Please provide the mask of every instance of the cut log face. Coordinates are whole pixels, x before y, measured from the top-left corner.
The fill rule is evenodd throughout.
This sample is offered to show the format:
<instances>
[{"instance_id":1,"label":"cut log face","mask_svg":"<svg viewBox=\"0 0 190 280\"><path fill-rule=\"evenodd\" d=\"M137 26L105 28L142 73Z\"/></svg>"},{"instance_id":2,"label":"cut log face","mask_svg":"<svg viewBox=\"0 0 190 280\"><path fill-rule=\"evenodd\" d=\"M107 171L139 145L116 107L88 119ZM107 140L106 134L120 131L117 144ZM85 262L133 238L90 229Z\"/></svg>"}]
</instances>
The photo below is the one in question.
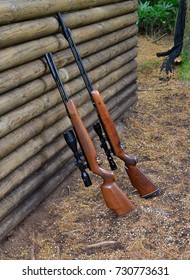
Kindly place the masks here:
<instances>
[{"instance_id":1,"label":"cut log face","mask_svg":"<svg viewBox=\"0 0 190 280\"><path fill-rule=\"evenodd\" d=\"M57 0L53 1L47 0L29 1L25 0L15 1L14 6L11 1L0 1L0 32L1 36L0 47L0 152L0 240L4 237L61 183L75 168L73 156L66 144L63 135L66 130L71 128L71 123L67 115L54 81L44 58L45 53L52 52L62 80L69 97L73 99L85 124L92 138L96 135L91 127L97 119L97 115L91 102L87 91L67 42L61 33L55 14L62 11L66 25L70 28L77 47L94 88L100 92L113 118L117 118L137 100L136 92L137 88L136 82L137 78L135 71L137 65L135 61L137 54L137 35L138 30L136 25L137 17L136 11L139 1L97 0L88 1L84 0Z\"/></svg>"}]
</instances>

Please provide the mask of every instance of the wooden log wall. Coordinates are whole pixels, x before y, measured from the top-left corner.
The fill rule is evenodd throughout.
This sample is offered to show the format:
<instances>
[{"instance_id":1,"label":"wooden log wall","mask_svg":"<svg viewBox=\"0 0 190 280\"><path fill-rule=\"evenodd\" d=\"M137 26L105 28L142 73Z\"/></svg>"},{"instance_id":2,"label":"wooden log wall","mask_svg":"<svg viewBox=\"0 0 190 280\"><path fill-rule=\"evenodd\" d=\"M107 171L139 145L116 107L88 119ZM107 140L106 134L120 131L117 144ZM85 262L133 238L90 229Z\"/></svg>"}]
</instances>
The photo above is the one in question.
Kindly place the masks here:
<instances>
[{"instance_id":1,"label":"wooden log wall","mask_svg":"<svg viewBox=\"0 0 190 280\"><path fill-rule=\"evenodd\" d=\"M137 77L135 71L136 67L137 45L137 16L136 11L138 1L96 0L87 1L83 0L18 0L0 1L0 239L2 239L60 184L75 168L72 153L67 147L62 133L71 127L60 97L43 56L47 52L52 52L69 96L73 98L85 123L92 137L95 137L91 126L97 120L97 116L90 101L82 79L67 43L60 32L58 23L55 17L55 12L62 12L65 22L70 28L94 88L100 91L114 119L116 119L136 101Z\"/></svg>"}]
</instances>

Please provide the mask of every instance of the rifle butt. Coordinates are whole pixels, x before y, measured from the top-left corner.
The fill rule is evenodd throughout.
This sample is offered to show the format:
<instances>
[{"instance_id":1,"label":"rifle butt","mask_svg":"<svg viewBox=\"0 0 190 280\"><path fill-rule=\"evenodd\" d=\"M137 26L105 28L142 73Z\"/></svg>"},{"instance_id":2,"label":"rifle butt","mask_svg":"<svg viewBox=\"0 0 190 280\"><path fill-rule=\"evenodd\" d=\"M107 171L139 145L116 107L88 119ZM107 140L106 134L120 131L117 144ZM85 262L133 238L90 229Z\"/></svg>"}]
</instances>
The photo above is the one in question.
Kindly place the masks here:
<instances>
[{"instance_id":1,"label":"rifle butt","mask_svg":"<svg viewBox=\"0 0 190 280\"><path fill-rule=\"evenodd\" d=\"M150 197L158 193L159 189L148 179L138 167L136 167L137 160L135 157L131 157L125 154L125 153L121 147L120 140L120 138L118 134L112 119L109 113L103 100L98 91L94 90L91 93L92 98L95 105L104 130L111 147L114 154L119 158L124 161L127 174L134 188L136 188L139 193L141 197L146 198Z\"/></svg>"},{"instance_id":2,"label":"rifle butt","mask_svg":"<svg viewBox=\"0 0 190 280\"><path fill-rule=\"evenodd\" d=\"M125 168L132 185L133 185L134 189L135 187L139 193L141 197L146 198L152 197L153 196L159 192L159 188L155 186L151 180L145 176L145 174L135 165L125 165Z\"/></svg>"},{"instance_id":3,"label":"rifle butt","mask_svg":"<svg viewBox=\"0 0 190 280\"><path fill-rule=\"evenodd\" d=\"M119 216L126 214L134 210L135 210L135 208L134 206L125 195L122 191L116 184L114 181L112 184L106 185L102 184L101 189L102 194L105 202L108 208L112 210Z\"/></svg>"}]
</instances>

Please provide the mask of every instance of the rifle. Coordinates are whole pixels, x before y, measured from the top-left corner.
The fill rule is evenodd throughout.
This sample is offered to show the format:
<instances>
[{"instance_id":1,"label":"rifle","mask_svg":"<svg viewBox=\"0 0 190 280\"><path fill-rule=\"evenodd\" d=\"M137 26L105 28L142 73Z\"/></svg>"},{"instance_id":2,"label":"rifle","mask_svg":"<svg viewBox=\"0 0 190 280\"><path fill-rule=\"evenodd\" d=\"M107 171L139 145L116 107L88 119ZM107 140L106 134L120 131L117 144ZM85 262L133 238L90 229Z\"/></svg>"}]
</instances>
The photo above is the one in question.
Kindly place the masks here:
<instances>
[{"instance_id":1,"label":"rifle","mask_svg":"<svg viewBox=\"0 0 190 280\"><path fill-rule=\"evenodd\" d=\"M158 193L159 191L158 187L156 187L150 179L146 177L144 173L136 166L137 162L137 158L126 155L121 146L120 142L120 138L118 134L115 126L110 114L101 96L97 90L93 90L93 88L83 64L81 57L78 51L72 36L70 29L66 27L60 12L56 15L61 28L61 32L65 38L68 42L81 74L89 94L92 102L97 112L98 117L100 122L97 122L93 127L99 138L101 142L101 146L104 150L107 156L111 169L116 169L117 167L110 153L112 153L119 158L124 161L125 165L125 169L127 173L133 187L137 189L141 197L148 198ZM110 146L110 150L105 141L107 140ZM104 131L105 135L103 135L102 130Z\"/></svg>"},{"instance_id":2,"label":"rifle","mask_svg":"<svg viewBox=\"0 0 190 280\"><path fill-rule=\"evenodd\" d=\"M57 68L53 60L53 57L51 53L47 53L45 56L46 60L61 96L61 97L66 109L66 111L71 121L74 130L70 130L64 133L64 135L66 142L73 152L76 159L76 164L79 168L82 174L82 178L86 186L91 185L91 181L88 174L86 173L85 168L88 167L93 173L98 175L102 177L103 181L101 187L101 191L105 202L108 208L112 209L117 215L122 215L132 211L134 208L133 204L131 203L121 190L115 183L115 176L113 171L108 171L100 167L97 162L97 154L95 148L86 128L84 124L72 99L69 99L62 82ZM87 164L82 163L80 155L77 148L76 142L76 138L77 138L83 154Z\"/></svg>"}]
</instances>

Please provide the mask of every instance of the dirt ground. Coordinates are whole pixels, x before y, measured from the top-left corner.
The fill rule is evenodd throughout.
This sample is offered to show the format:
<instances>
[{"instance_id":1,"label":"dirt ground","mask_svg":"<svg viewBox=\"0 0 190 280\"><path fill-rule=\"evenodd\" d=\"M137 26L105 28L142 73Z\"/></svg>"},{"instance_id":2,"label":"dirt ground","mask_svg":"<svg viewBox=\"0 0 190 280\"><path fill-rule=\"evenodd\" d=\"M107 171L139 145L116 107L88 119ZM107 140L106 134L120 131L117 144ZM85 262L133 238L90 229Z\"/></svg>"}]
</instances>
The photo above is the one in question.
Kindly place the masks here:
<instances>
[{"instance_id":1,"label":"dirt ground","mask_svg":"<svg viewBox=\"0 0 190 280\"><path fill-rule=\"evenodd\" d=\"M127 154L137 156L139 160L138 166L160 189L160 194L150 199L142 199L131 185L123 168L123 162L116 160L118 167L116 171L117 183L136 208L134 212L119 218L106 207L102 199L99 187L101 181L93 175L92 179L94 184L89 188L84 188L77 170L70 177L14 230L7 237L0 245L0 259L91 259L190 259L190 198L190 177L189 173L190 147L189 133L190 107L190 84L177 80L177 68L169 81L159 80L159 71L163 59L156 59L155 52L166 50L173 42L165 38L161 41L153 43L144 37L139 37L138 71L138 102L116 122L118 130ZM104 162L105 158L99 148L99 154Z\"/></svg>"}]
</instances>

